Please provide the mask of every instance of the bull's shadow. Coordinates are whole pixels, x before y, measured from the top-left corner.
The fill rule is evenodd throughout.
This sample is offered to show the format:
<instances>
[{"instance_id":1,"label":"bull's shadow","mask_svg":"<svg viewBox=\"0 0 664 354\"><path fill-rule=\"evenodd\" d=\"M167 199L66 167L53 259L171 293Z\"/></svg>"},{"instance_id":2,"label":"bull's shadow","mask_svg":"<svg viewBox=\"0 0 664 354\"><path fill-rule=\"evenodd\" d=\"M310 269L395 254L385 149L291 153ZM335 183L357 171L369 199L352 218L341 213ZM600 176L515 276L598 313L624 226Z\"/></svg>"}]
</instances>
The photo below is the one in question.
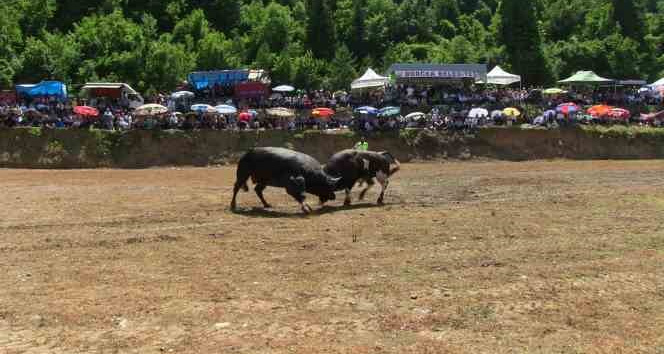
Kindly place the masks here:
<instances>
[{"instance_id":1,"label":"bull's shadow","mask_svg":"<svg viewBox=\"0 0 664 354\"><path fill-rule=\"evenodd\" d=\"M344 211L349 211L365 209L383 208L392 205L389 203L385 203L384 205L380 205L373 203L360 203L347 206L344 205L336 206L325 205L323 206L314 207L312 212L308 214L305 214L300 211L296 212L286 212L270 209L266 209L258 207L254 207L249 209L239 209L231 213L250 217L273 218L304 218L334 213Z\"/></svg>"}]
</instances>

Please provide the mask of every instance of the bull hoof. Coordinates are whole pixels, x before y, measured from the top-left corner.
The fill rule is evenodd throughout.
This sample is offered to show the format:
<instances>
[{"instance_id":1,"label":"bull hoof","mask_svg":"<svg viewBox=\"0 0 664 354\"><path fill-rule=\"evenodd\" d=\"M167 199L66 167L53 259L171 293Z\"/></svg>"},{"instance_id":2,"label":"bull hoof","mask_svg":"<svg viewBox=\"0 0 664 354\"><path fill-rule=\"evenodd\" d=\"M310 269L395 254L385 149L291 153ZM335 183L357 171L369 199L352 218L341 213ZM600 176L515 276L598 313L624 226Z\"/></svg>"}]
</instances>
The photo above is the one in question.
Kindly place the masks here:
<instances>
[{"instance_id":1,"label":"bull hoof","mask_svg":"<svg viewBox=\"0 0 664 354\"><path fill-rule=\"evenodd\" d=\"M377 202L377 204L382 206L383 205L385 204L383 200L381 199L380 198Z\"/></svg>"},{"instance_id":2,"label":"bull hoof","mask_svg":"<svg viewBox=\"0 0 664 354\"><path fill-rule=\"evenodd\" d=\"M265 204L264 207L266 209L272 209L273 207L273 206L269 204Z\"/></svg>"},{"instance_id":3,"label":"bull hoof","mask_svg":"<svg viewBox=\"0 0 664 354\"><path fill-rule=\"evenodd\" d=\"M313 212L313 209L307 204L303 204L302 207L301 207L304 214L309 214Z\"/></svg>"}]
</instances>

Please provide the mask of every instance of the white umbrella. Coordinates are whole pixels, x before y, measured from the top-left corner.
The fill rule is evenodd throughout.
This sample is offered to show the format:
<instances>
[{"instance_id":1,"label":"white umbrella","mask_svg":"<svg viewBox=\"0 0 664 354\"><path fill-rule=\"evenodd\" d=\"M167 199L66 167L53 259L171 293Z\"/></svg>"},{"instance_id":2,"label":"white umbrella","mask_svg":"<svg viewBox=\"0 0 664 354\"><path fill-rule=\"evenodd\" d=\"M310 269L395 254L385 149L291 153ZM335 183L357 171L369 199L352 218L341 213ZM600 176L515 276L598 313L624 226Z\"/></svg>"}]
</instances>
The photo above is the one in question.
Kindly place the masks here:
<instances>
[{"instance_id":1,"label":"white umbrella","mask_svg":"<svg viewBox=\"0 0 664 354\"><path fill-rule=\"evenodd\" d=\"M491 112L491 118L498 118L503 116L503 111L501 110L495 110Z\"/></svg>"},{"instance_id":2,"label":"white umbrella","mask_svg":"<svg viewBox=\"0 0 664 354\"><path fill-rule=\"evenodd\" d=\"M179 91L171 94L171 97L174 99L188 98L192 98L196 95L192 92L188 91Z\"/></svg>"},{"instance_id":3,"label":"white umbrella","mask_svg":"<svg viewBox=\"0 0 664 354\"><path fill-rule=\"evenodd\" d=\"M237 108L233 106L229 105L219 105L215 107L217 113L222 114L232 114L237 113Z\"/></svg>"},{"instance_id":4,"label":"white umbrella","mask_svg":"<svg viewBox=\"0 0 664 354\"><path fill-rule=\"evenodd\" d=\"M207 104L194 104L196 105L192 105L190 109L193 111L207 113L212 113L216 112L216 109L213 107Z\"/></svg>"},{"instance_id":5,"label":"white umbrella","mask_svg":"<svg viewBox=\"0 0 664 354\"><path fill-rule=\"evenodd\" d=\"M469 119L470 118L474 118L487 117L489 116L489 111L483 108L472 108L468 114Z\"/></svg>"},{"instance_id":6,"label":"white umbrella","mask_svg":"<svg viewBox=\"0 0 664 354\"><path fill-rule=\"evenodd\" d=\"M138 116L157 115L164 114L168 112L168 108L164 106L157 104L146 104L135 109L134 114L134 115Z\"/></svg>"},{"instance_id":7,"label":"white umbrella","mask_svg":"<svg viewBox=\"0 0 664 354\"><path fill-rule=\"evenodd\" d=\"M417 121L422 119L426 117L426 114L421 112L415 112L408 114L405 118L409 120L412 120Z\"/></svg>"},{"instance_id":8,"label":"white umbrella","mask_svg":"<svg viewBox=\"0 0 664 354\"><path fill-rule=\"evenodd\" d=\"M291 92L295 90L296 89L292 86L288 85L281 85L272 89L273 92Z\"/></svg>"}]
</instances>

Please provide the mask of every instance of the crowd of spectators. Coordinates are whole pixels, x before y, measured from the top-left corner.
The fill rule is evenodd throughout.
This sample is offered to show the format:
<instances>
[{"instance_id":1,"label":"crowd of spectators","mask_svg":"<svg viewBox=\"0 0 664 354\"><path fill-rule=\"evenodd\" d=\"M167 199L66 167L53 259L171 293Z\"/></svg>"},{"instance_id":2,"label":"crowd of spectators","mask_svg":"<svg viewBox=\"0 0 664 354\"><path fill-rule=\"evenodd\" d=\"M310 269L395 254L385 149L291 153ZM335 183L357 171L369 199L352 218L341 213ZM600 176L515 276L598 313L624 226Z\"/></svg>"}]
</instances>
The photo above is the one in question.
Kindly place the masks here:
<instances>
[{"instance_id":1,"label":"crowd of spectators","mask_svg":"<svg viewBox=\"0 0 664 354\"><path fill-rule=\"evenodd\" d=\"M93 100L85 102L68 101L62 102L53 98L43 97L14 104L0 101L0 128L25 126L55 128L74 128L85 129L91 127L116 130L145 129L324 129L348 128L368 132L379 130L395 130L407 127L427 127L433 129L473 129L484 125L521 123L554 124L588 123L573 116L541 118L542 112L556 107L559 103L572 101L587 106L600 103L632 107L635 117L647 105L662 106L661 96L644 94L635 89L583 91L554 96L543 95L539 89L498 89L478 87L464 88L447 87L443 89L402 85L394 85L382 90L369 91L360 93L334 92L322 90L307 92L299 91L257 99L234 100L231 91L219 89L214 92L197 93L195 97L184 100L174 100L166 92L149 97L148 101L169 107L171 112L155 117L137 117L129 108L111 100ZM235 105L239 110L252 112L252 120L239 120L236 115L223 115L206 113L186 112L192 103L225 104ZM380 117L352 113L357 106L395 106L401 108L402 116ZM500 116L468 117L468 111L474 107L482 107L491 112L508 107L516 107L522 114L516 119ZM275 119L265 114L266 110L273 107L284 107L293 109L297 114L291 119ZM308 114L313 107L329 107L341 113L324 120L312 117ZM85 104L97 107L100 114L96 117L88 117L75 114L73 108L79 104ZM414 110L428 113L413 120L403 118ZM644 123L637 119L633 123ZM660 124L655 120L649 124Z\"/></svg>"}]
</instances>

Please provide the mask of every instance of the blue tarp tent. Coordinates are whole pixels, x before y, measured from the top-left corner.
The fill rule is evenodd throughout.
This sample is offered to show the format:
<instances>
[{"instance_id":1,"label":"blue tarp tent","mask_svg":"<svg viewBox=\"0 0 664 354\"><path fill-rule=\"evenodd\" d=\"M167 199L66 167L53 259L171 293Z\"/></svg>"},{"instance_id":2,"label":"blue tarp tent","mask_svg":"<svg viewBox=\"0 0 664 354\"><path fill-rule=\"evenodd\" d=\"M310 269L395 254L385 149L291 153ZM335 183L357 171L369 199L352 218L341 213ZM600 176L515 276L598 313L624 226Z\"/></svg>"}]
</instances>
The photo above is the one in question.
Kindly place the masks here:
<instances>
[{"instance_id":1,"label":"blue tarp tent","mask_svg":"<svg viewBox=\"0 0 664 354\"><path fill-rule=\"evenodd\" d=\"M43 81L38 84L16 85L16 91L19 96L23 95L24 96L34 97L43 96L54 96L64 100L67 98L67 91L66 86L64 83L57 81Z\"/></svg>"},{"instance_id":2,"label":"blue tarp tent","mask_svg":"<svg viewBox=\"0 0 664 354\"><path fill-rule=\"evenodd\" d=\"M221 70L217 71L195 72L188 75L188 81L196 90L200 90L217 85L224 86L232 86L238 83L247 81L249 77L249 70L243 69L241 70Z\"/></svg>"}]
</instances>

